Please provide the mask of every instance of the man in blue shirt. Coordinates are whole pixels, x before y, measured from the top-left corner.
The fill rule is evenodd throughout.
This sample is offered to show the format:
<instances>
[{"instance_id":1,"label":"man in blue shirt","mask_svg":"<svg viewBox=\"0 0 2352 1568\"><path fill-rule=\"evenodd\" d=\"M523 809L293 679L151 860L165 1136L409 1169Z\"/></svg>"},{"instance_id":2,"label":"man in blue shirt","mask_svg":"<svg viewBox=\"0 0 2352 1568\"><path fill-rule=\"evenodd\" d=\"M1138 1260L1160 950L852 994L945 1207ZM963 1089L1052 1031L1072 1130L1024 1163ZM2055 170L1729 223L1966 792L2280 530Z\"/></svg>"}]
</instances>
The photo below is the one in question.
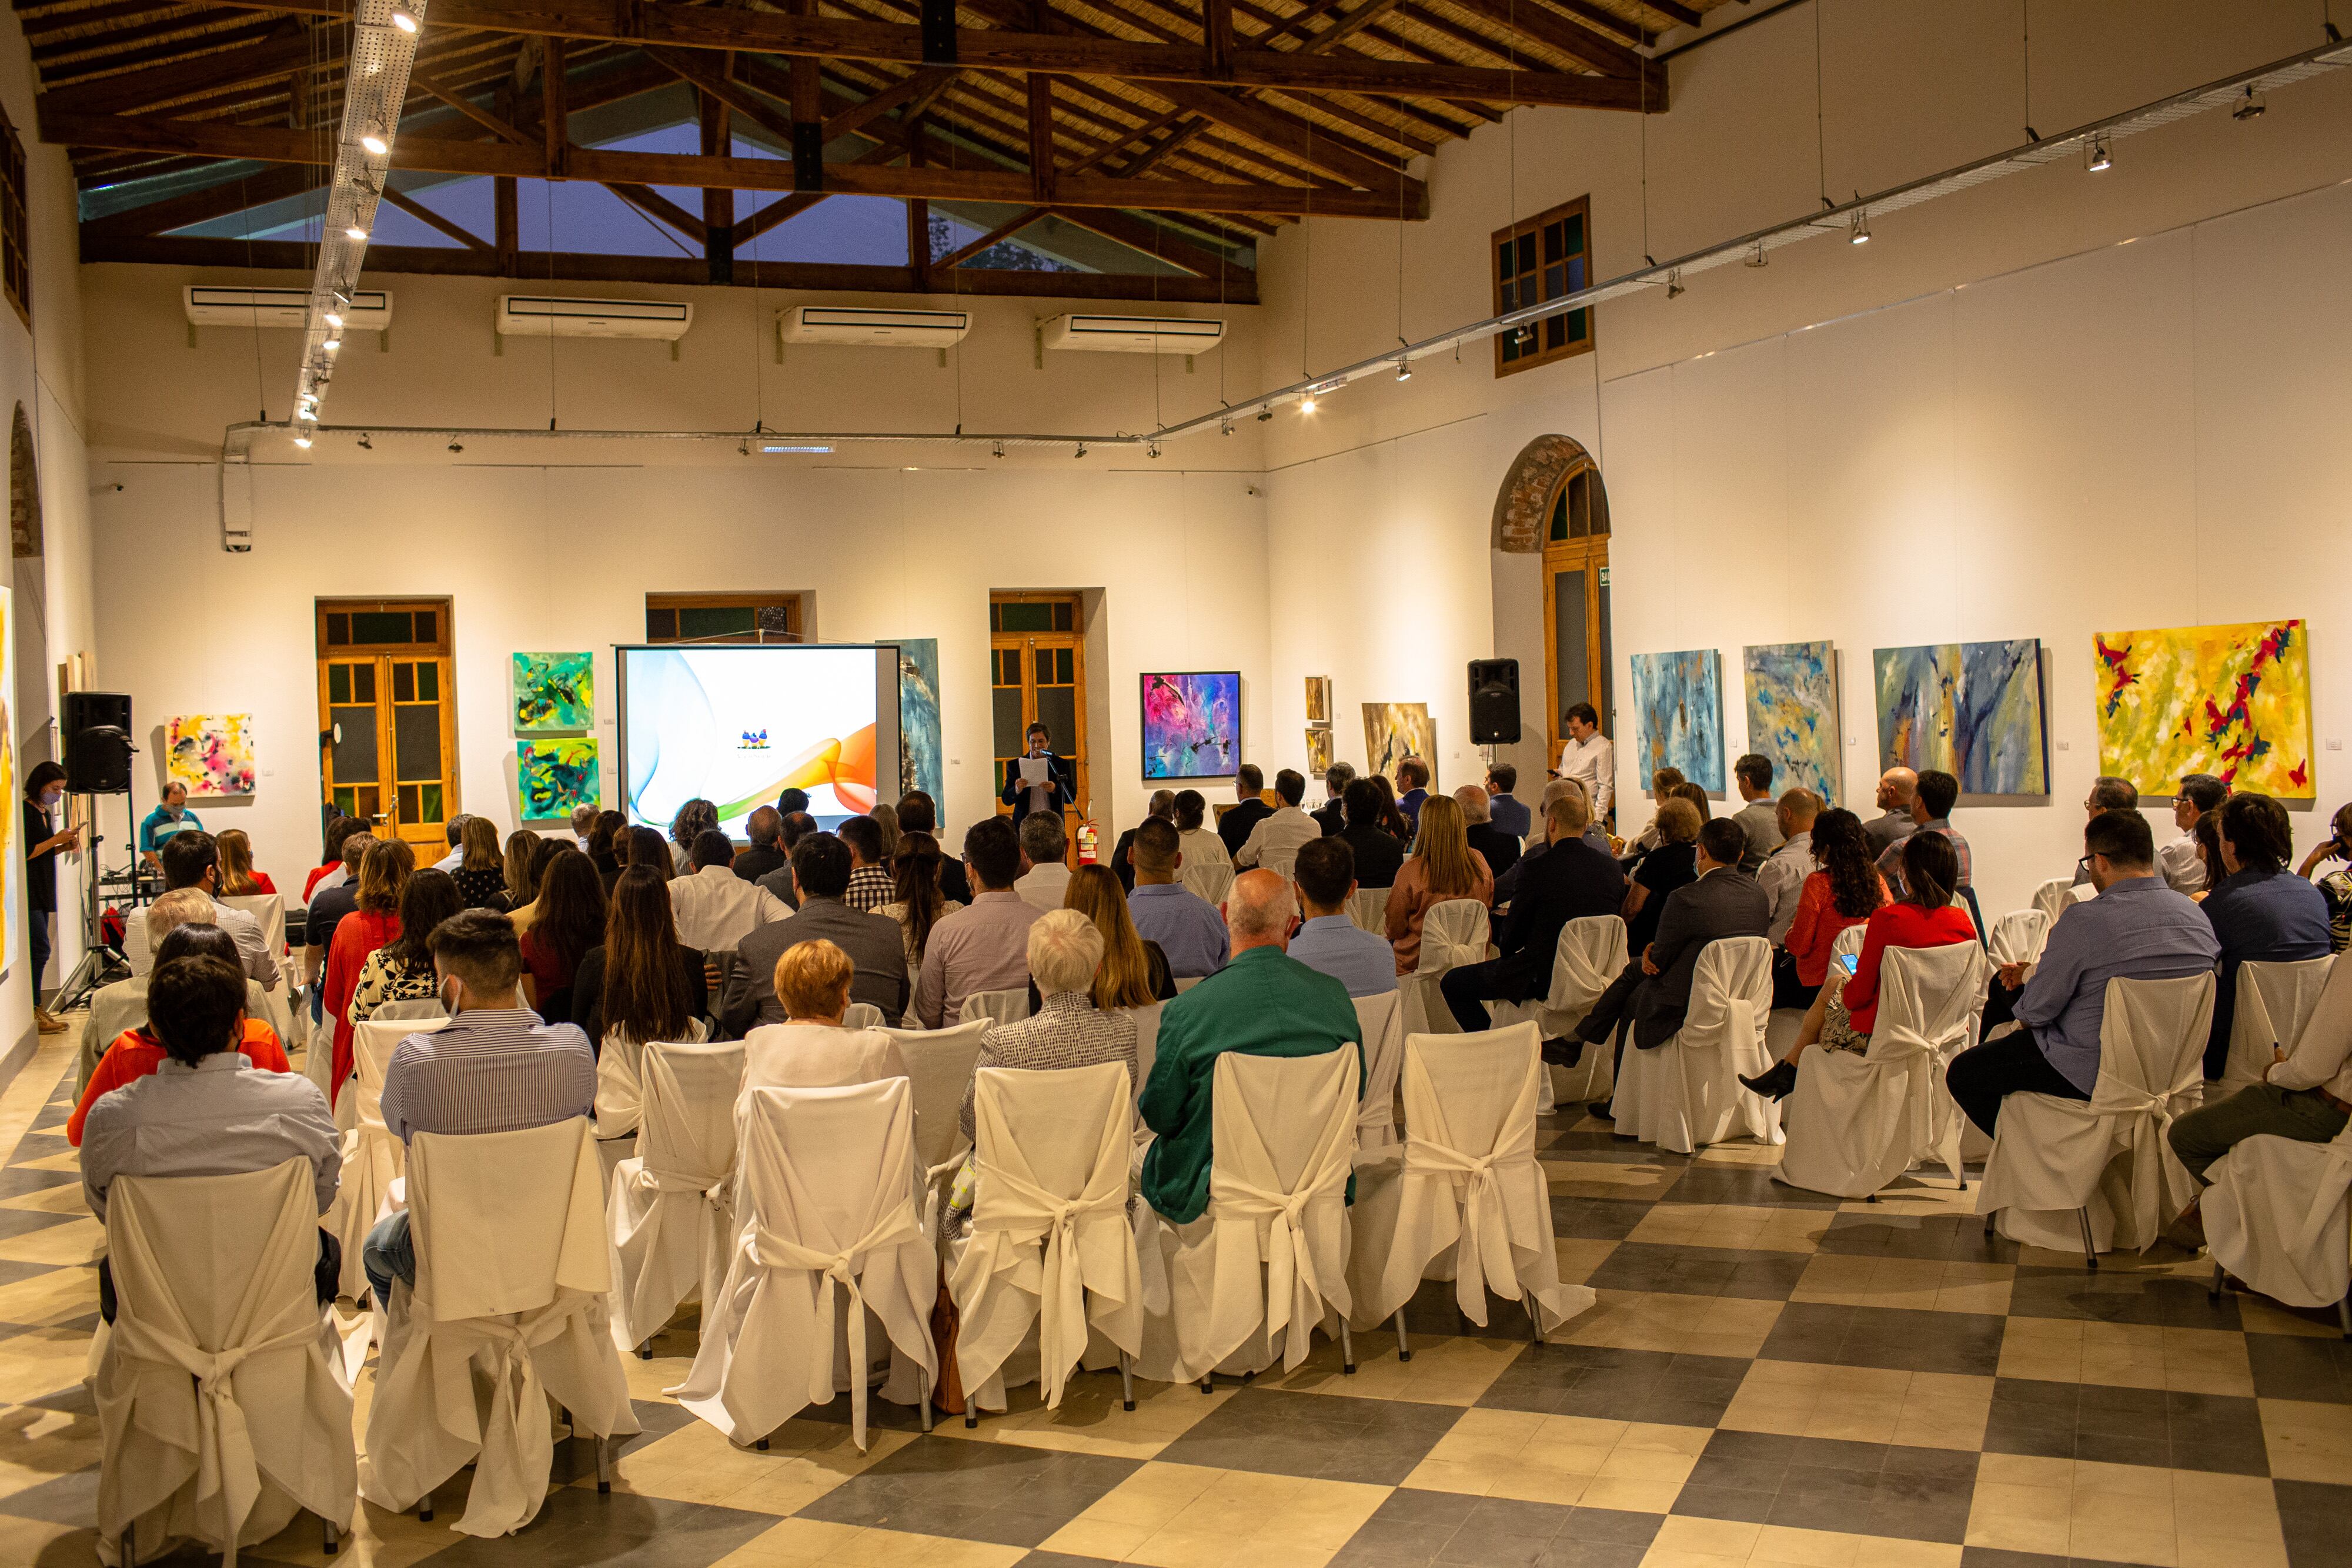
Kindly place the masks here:
<instances>
[{"instance_id":1,"label":"man in blue shirt","mask_svg":"<svg viewBox=\"0 0 2352 1568\"><path fill-rule=\"evenodd\" d=\"M1177 881L1182 860L1175 825L1154 817L1139 827L1132 849L1137 883L1129 898L1130 915L1141 938L1160 944L1174 978L1198 978L1223 968L1230 954L1230 936L1220 912Z\"/></svg>"},{"instance_id":2,"label":"man in blue shirt","mask_svg":"<svg viewBox=\"0 0 2352 1568\"><path fill-rule=\"evenodd\" d=\"M1305 919L1286 947L1289 957L1341 981L1351 998L1391 994L1397 988L1393 950L1384 937L1357 926L1346 914L1349 897L1356 890L1352 851L1343 839L1323 837L1299 848L1292 874Z\"/></svg>"},{"instance_id":3,"label":"man in blue shirt","mask_svg":"<svg viewBox=\"0 0 2352 1568\"><path fill-rule=\"evenodd\" d=\"M2222 1079L2231 1038L2239 965L2246 961L2287 962L2326 957L2333 951L2327 902L2318 887L2287 869L2293 853L2292 826L2284 810L2275 799L2256 792L2231 795L2220 810L2216 825L2225 875L2214 883L2200 907L2220 944L2221 956L2213 1020L2202 1067L2206 1081ZM2292 1040L2263 1043L2292 1046Z\"/></svg>"},{"instance_id":4,"label":"man in blue shirt","mask_svg":"<svg viewBox=\"0 0 2352 1568\"><path fill-rule=\"evenodd\" d=\"M173 781L166 784L160 804L142 820L138 835L138 846L142 858L151 869L161 871L161 850L170 839L181 833L202 831L203 825L195 813L185 809L187 790L184 783Z\"/></svg>"},{"instance_id":5,"label":"man in blue shirt","mask_svg":"<svg viewBox=\"0 0 2352 1568\"><path fill-rule=\"evenodd\" d=\"M2018 992L2021 966L2002 966L1998 991L1985 1016L1990 1032L2008 996L2015 996L2011 1013L2021 1029L1961 1053L1948 1070L1948 1085L1966 1115L1989 1135L1994 1134L2002 1098L2014 1092L2035 1092L2088 1101L2097 1080L2106 986L2109 979L2171 979L2211 971L2221 948L2199 905L2166 886L2156 872L2152 833L2139 813L2110 811L2093 819L2084 828L2085 856L2098 895L2068 910L2051 928L2047 944L2031 977Z\"/></svg>"}]
</instances>

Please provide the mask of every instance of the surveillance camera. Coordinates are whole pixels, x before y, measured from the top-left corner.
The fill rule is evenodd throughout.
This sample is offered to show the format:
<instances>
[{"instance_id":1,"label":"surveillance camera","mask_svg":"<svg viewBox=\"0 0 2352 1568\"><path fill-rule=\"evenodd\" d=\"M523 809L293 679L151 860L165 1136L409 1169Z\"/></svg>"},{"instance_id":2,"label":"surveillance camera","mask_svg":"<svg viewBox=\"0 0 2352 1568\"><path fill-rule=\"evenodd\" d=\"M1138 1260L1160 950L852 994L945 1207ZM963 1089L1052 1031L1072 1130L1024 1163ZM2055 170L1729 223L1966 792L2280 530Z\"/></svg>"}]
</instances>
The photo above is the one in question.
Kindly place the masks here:
<instances>
[{"instance_id":1,"label":"surveillance camera","mask_svg":"<svg viewBox=\"0 0 2352 1568\"><path fill-rule=\"evenodd\" d=\"M116 493L122 493L125 488L124 485L120 482L115 482L110 487Z\"/></svg>"}]
</instances>

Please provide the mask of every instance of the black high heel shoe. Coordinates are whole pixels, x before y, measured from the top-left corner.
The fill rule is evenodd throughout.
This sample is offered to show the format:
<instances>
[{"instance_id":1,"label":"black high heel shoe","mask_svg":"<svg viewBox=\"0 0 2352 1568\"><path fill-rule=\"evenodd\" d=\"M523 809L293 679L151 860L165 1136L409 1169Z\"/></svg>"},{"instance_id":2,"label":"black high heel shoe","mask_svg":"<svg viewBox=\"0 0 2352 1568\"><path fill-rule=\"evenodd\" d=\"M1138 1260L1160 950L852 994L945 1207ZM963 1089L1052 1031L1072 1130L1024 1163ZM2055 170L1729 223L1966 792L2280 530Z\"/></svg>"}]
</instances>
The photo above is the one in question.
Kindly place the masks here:
<instances>
[{"instance_id":1,"label":"black high heel shoe","mask_svg":"<svg viewBox=\"0 0 2352 1568\"><path fill-rule=\"evenodd\" d=\"M1787 1098L1796 1086L1798 1074L1796 1064L1784 1059L1777 1061L1762 1074L1753 1076L1740 1075L1739 1082L1751 1092L1777 1102Z\"/></svg>"}]
</instances>

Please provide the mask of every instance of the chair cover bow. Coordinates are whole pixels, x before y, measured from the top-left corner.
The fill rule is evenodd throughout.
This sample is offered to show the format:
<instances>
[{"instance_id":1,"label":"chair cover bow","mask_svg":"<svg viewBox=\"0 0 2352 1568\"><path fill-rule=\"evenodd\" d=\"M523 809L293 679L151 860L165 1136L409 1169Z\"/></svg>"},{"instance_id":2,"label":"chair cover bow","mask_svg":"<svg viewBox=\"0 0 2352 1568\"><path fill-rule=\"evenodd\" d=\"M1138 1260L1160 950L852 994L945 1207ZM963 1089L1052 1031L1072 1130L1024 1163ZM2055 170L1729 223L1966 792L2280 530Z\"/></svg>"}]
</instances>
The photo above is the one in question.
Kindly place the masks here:
<instances>
[{"instance_id":1,"label":"chair cover bow","mask_svg":"<svg viewBox=\"0 0 2352 1568\"><path fill-rule=\"evenodd\" d=\"M852 1375L862 1376L868 1364L865 1299L860 1278L866 1255L921 1238L921 1229L911 1204L888 1213L870 1232L845 1250L830 1254L782 1238L754 1222L746 1228L745 1247L752 1260L764 1269L807 1272L812 1275L817 1344L832 1344L836 1316L835 1282L846 1293L850 1310L846 1332ZM811 1403L828 1404L834 1396L832 1362L828 1356L812 1358ZM861 1450L865 1448L866 1421L863 1401L853 1402L854 1437Z\"/></svg>"}]
</instances>

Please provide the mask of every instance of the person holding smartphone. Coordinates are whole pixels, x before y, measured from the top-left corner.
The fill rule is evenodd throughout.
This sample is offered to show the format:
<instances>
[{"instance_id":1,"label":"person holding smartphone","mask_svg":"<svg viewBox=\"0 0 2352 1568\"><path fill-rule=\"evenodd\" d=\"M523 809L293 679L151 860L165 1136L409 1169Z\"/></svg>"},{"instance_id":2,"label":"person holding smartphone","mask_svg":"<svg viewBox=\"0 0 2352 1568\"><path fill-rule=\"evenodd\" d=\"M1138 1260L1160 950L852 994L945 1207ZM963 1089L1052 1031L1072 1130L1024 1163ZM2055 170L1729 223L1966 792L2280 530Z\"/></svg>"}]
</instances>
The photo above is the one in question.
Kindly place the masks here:
<instances>
[{"instance_id":1,"label":"person holding smartphone","mask_svg":"<svg viewBox=\"0 0 2352 1568\"><path fill-rule=\"evenodd\" d=\"M1034 722L1024 733L1024 755L1007 765L1001 800L1012 808L1015 831L1033 810L1048 810L1059 814L1068 812L1075 796L1074 776L1068 761L1056 756L1052 750L1050 732L1043 722Z\"/></svg>"},{"instance_id":2,"label":"person holding smartphone","mask_svg":"<svg viewBox=\"0 0 2352 1568\"><path fill-rule=\"evenodd\" d=\"M2298 871L2307 880L2332 863L2335 868L2316 876L2319 887L2326 901L2332 952L2341 956L2352 944L2352 803L2338 808L2331 821L2330 837L2309 852Z\"/></svg>"}]
</instances>

